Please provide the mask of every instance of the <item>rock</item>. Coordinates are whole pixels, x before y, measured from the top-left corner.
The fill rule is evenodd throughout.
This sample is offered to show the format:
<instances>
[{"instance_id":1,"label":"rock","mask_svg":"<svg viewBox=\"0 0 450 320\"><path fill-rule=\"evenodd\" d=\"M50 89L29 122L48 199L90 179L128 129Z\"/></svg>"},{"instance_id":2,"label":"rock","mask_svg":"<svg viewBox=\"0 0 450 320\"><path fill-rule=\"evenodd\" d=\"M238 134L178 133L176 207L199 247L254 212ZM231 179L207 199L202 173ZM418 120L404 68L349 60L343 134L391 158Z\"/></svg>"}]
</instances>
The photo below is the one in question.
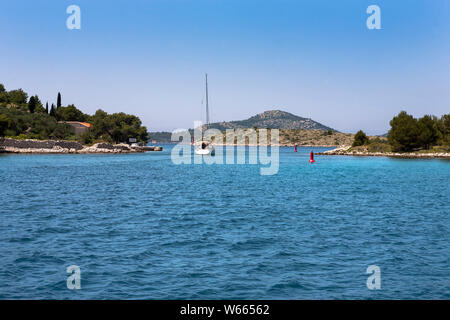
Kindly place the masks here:
<instances>
[{"instance_id":1,"label":"rock","mask_svg":"<svg viewBox=\"0 0 450 320\"><path fill-rule=\"evenodd\" d=\"M55 147L59 147L64 149L71 148L78 150L80 150L84 147L79 143L74 141L67 141L61 140L63 141L45 140L37 140L29 139L23 140L4 138L6 139L0 139L0 147L8 148L27 149L40 149L47 150L52 149Z\"/></svg>"},{"instance_id":2,"label":"rock","mask_svg":"<svg viewBox=\"0 0 450 320\"><path fill-rule=\"evenodd\" d=\"M412 152L408 153L403 153L387 152L389 153L377 152L359 151L353 150L349 151L350 147L346 146L347 147L341 147L331 150L326 151L322 153L317 153L320 155L336 155L359 156L381 156L386 157L409 158L450 158L450 154L441 152L439 153L416 153Z\"/></svg>"},{"instance_id":3,"label":"rock","mask_svg":"<svg viewBox=\"0 0 450 320\"><path fill-rule=\"evenodd\" d=\"M84 146L77 142L73 141L67 141L63 140L59 141L47 140L35 140L29 139L25 140L11 139L0 139L0 152L21 153L48 153L52 154L57 153L62 153L66 154L73 153L119 153L144 152L144 150L136 150L130 147L126 144L120 144L114 145L107 143L98 143L91 146Z\"/></svg>"}]
</instances>

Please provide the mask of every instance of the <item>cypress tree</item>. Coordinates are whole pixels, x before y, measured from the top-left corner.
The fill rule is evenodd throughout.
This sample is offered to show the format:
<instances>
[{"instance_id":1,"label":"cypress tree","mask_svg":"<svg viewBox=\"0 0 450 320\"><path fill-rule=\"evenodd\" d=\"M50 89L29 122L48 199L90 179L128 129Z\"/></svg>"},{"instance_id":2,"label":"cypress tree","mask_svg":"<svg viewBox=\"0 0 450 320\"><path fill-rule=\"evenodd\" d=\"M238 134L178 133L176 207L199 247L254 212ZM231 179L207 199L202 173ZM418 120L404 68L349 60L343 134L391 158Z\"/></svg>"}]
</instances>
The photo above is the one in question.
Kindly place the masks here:
<instances>
[{"instance_id":1,"label":"cypress tree","mask_svg":"<svg viewBox=\"0 0 450 320\"><path fill-rule=\"evenodd\" d=\"M61 106L61 95L58 91L57 102L57 108L60 108Z\"/></svg>"},{"instance_id":2,"label":"cypress tree","mask_svg":"<svg viewBox=\"0 0 450 320\"><path fill-rule=\"evenodd\" d=\"M28 104L28 108L30 112L30 113L34 113L34 112L36 108L36 100L34 96L33 96L31 97L30 98Z\"/></svg>"},{"instance_id":3,"label":"cypress tree","mask_svg":"<svg viewBox=\"0 0 450 320\"><path fill-rule=\"evenodd\" d=\"M51 107L50 112L50 116L57 118L56 117L56 110L54 104L52 104Z\"/></svg>"}]
</instances>

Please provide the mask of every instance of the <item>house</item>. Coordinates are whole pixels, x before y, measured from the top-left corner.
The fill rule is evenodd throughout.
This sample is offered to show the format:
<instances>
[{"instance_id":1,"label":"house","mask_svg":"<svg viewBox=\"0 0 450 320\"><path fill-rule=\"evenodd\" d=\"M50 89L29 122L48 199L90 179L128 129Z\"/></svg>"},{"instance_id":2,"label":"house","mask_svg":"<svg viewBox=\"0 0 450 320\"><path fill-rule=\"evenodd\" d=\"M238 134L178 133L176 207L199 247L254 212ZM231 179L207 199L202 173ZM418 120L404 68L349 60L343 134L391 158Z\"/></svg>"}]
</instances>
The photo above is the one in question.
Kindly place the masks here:
<instances>
[{"instance_id":1,"label":"house","mask_svg":"<svg viewBox=\"0 0 450 320\"><path fill-rule=\"evenodd\" d=\"M73 130L76 135L81 135L86 132L89 132L92 128L93 127L92 124L84 122L72 121L58 121L58 123L63 123L67 124L71 126Z\"/></svg>"}]
</instances>

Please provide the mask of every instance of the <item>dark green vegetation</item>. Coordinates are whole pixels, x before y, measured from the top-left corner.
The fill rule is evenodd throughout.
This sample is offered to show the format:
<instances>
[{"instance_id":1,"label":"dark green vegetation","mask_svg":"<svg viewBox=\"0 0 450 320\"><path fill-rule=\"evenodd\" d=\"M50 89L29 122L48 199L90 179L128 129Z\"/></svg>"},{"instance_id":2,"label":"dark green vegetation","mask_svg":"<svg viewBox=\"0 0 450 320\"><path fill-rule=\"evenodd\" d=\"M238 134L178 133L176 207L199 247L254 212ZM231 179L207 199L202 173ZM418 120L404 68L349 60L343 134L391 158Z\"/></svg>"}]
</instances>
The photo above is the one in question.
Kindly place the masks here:
<instances>
[{"instance_id":1,"label":"dark green vegetation","mask_svg":"<svg viewBox=\"0 0 450 320\"><path fill-rule=\"evenodd\" d=\"M365 145L369 143L369 139L365 133L361 130L359 130L356 134L354 138L354 143L353 141L352 147L360 146Z\"/></svg>"},{"instance_id":2,"label":"dark green vegetation","mask_svg":"<svg viewBox=\"0 0 450 320\"><path fill-rule=\"evenodd\" d=\"M392 151L397 152L425 151L429 150L440 151L449 151L450 147L450 114L443 115L441 118L434 116L426 115L421 118L417 119L403 111L402 111L390 121L391 128L387 135L387 141L379 138L373 139L369 139L361 129L356 135L352 147L367 146L367 151L372 152L388 152Z\"/></svg>"},{"instance_id":3,"label":"dark green vegetation","mask_svg":"<svg viewBox=\"0 0 450 320\"><path fill-rule=\"evenodd\" d=\"M52 104L49 110L47 102L45 109L37 95L33 96L28 99L28 94L21 89L9 91L5 90L4 86L0 83L0 136L5 136L22 139L53 139L76 140L86 144L102 141L112 143L125 142L130 138L137 138L138 141L146 142L148 139L147 129L136 116L123 113L108 114L101 110L97 110L94 115L85 114L73 105L62 106L61 101L61 94L58 92L57 101L57 107ZM75 136L72 129L69 125L62 123L58 123L58 121L71 121L88 122L94 126L91 130L80 136Z\"/></svg>"},{"instance_id":4,"label":"dark green vegetation","mask_svg":"<svg viewBox=\"0 0 450 320\"><path fill-rule=\"evenodd\" d=\"M440 119L434 116L426 115L419 119L417 119L408 114L404 110L391 120L391 129L388 134L388 139L394 150L395 151L411 151L421 149L427 150L434 146L439 146L448 147L450 144L450 114L443 115Z\"/></svg>"}]
</instances>

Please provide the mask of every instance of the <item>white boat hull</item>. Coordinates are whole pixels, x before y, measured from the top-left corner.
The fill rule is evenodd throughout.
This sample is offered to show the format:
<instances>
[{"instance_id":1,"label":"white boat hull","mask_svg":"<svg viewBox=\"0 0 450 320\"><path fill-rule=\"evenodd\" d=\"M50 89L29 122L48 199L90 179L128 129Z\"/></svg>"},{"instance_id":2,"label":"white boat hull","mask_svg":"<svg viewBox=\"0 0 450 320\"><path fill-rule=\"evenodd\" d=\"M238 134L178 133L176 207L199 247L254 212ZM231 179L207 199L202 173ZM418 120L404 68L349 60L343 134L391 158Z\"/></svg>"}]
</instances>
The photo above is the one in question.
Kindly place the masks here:
<instances>
[{"instance_id":1,"label":"white boat hull","mask_svg":"<svg viewBox=\"0 0 450 320\"><path fill-rule=\"evenodd\" d=\"M215 154L215 149L211 147L203 149L200 148L197 148L194 150L195 154L200 155L209 155L214 156Z\"/></svg>"}]
</instances>

